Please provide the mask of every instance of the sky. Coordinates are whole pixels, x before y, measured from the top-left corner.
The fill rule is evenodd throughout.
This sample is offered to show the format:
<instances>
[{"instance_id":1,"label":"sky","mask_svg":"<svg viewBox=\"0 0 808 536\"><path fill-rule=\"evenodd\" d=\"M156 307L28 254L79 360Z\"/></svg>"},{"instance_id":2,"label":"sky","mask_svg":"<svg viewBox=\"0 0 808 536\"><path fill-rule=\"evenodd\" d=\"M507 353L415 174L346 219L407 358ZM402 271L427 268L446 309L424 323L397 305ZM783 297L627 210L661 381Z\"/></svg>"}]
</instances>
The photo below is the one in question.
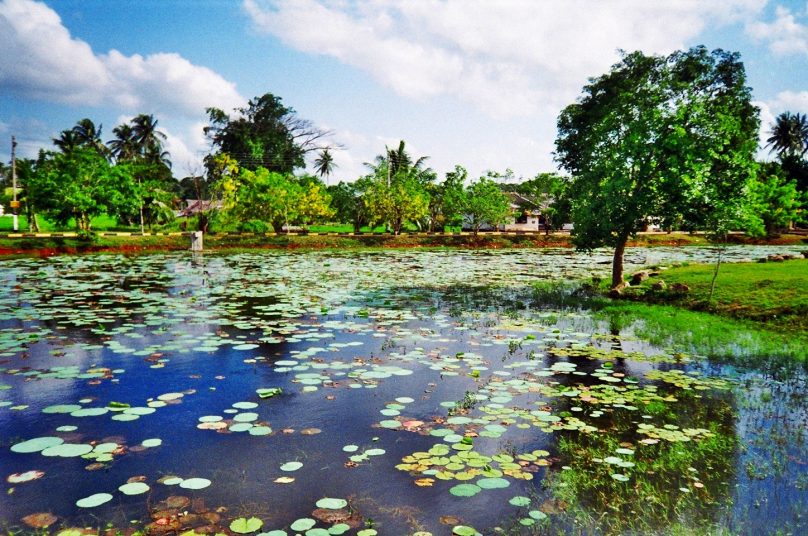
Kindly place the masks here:
<instances>
[{"instance_id":1,"label":"sky","mask_svg":"<svg viewBox=\"0 0 808 536\"><path fill-rule=\"evenodd\" d=\"M211 149L201 130L207 124L206 107L217 107L229 112L270 91L302 118L332 132L331 141L344 147L335 153L336 168L329 181L352 181L368 171L364 164L404 139L413 157L428 156L427 164L442 176L460 164L474 177L511 168L518 179L557 169L553 157L557 113L579 96L588 79L603 74L620 59L620 50L664 54L698 45L740 52L762 121L761 136L764 141L776 116L783 112L808 113L808 0L364 0L138 0L0 0L0 161L10 160L11 136L17 136L19 157L34 157L40 148L53 149L51 139L86 116L102 126L102 140L112 139L112 129L140 113L153 114L166 136L176 178L202 171L201 159Z\"/></svg>"}]
</instances>

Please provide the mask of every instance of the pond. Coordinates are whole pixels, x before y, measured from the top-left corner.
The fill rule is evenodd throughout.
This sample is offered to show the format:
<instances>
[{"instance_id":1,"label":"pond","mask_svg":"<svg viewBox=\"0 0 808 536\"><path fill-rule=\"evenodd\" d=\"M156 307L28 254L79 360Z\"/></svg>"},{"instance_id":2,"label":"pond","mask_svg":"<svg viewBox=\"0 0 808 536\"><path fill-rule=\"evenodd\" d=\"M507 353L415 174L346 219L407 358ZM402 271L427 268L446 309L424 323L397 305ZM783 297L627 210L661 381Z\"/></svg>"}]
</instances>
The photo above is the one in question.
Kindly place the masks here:
<instances>
[{"instance_id":1,"label":"pond","mask_svg":"<svg viewBox=\"0 0 808 536\"><path fill-rule=\"evenodd\" d=\"M804 372L776 376L765 370L738 370L691 355L684 349L653 347L628 329L616 334L598 315L581 308L562 309L537 299L532 284L608 275L610 251L587 255L561 249L494 251L264 252L228 254L107 255L0 261L0 476L8 488L0 497L0 526L5 530L77 536L96 533L322 535L427 535L660 532L696 529L751 533L808 532L808 403ZM714 252L706 248L629 249L626 268L713 259ZM731 247L723 256L731 262L794 250L773 247Z\"/></svg>"}]
</instances>

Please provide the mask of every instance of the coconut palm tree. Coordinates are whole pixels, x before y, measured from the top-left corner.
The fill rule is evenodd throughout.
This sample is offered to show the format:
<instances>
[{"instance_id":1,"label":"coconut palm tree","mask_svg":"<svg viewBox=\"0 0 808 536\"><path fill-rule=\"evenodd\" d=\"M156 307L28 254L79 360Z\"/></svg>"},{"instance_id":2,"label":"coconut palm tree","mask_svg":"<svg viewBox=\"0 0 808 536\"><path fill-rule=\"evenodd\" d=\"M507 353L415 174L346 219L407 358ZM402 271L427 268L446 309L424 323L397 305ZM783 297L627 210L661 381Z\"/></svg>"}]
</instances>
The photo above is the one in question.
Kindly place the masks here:
<instances>
[{"instance_id":1,"label":"coconut palm tree","mask_svg":"<svg viewBox=\"0 0 808 536\"><path fill-rule=\"evenodd\" d=\"M81 146L81 141L76 132L72 128L67 130L63 130L58 138L53 138L52 140L54 144L61 152L66 154Z\"/></svg>"},{"instance_id":2,"label":"coconut palm tree","mask_svg":"<svg viewBox=\"0 0 808 536\"><path fill-rule=\"evenodd\" d=\"M132 127L129 123L125 123L114 128L112 132L116 137L107 143L113 155L117 161L127 161L132 160L136 157L137 151Z\"/></svg>"},{"instance_id":3,"label":"coconut palm tree","mask_svg":"<svg viewBox=\"0 0 808 536\"><path fill-rule=\"evenodd\" d=\"M315 172L320 175L321 178L326 178L330 176L336 166L332 155L329 148L323 148L320 152L318 157L314 160L315 168Z\"/></svg>"},{"instance_id":4,"label":"coconut palm tree","mask_svg":"<svg viewBox=\"0 0 808 536\"><path fill-rule=\"evenodd\" d=\"M805 114L792 114L789 112L783 112L777 117L775 122L772 126L771 135L767 140L767 146L771 147L771 151L776 151L781 160L790 156L796 156L803 157L808 151L808 119Z\"/></svg>"},{"instance_id":5,"label":"coconut palm tree","mask_svg":"<svg viewBox=\"0 0 808 536\"><path fill-rule=\"evenodd\" d=\"M95 149L99 154L105 158L110 157L110 151L101 139L102 125L96 127L93 121L87 117L79 121L72 129L80 145Z\"/></svg>"},{"instance_id":6,"label":"coconut palm tree","mask_svg":"<svg viewBox=\"0 0 808 536\"><path fill-rule=\"evenodd\" d=\"M163 150L163 142L168 138L165 134L157 129L157 121L152 114L140 114L132 120L132 132L134 142L139 154L150 163L163 163L170 167L170 162L168 159L168 152Z\"/></svg>"}]
</instances>

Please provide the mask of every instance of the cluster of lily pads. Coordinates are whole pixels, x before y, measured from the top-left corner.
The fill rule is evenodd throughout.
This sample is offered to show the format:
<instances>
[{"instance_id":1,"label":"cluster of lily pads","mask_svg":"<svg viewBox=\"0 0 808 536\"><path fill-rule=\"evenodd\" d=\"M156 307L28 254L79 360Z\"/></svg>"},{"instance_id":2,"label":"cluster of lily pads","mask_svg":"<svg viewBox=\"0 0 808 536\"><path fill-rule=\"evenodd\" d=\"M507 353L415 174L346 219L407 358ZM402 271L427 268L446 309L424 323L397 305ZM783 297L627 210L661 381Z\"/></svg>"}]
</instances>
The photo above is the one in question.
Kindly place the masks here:
<instances>
[{"instance_id":1,"label":"cluster of lily pads","mask_svg":"<svg viewBox=\"0 0 808 536\"><path fill-rule=\"evenodd\" d=\"M629 486L637 481L635 457L649 458L658 449L713 438L712 430L675 422L676 404L694 391L728 390L734 383L690 372L688 356L661 351L626 351L613 348L613 336L596 333L587 314L573 311L560 316L565 325L555 322L558 312L538 309L503 315L501 304L537 278L542 257L530 252L494 253L391 252L387 262L409 265L406 275L393 277L373 259L317 252L305 255L278 254L270 264L262 254L244 254L204 258L200 267L177 255L133 259L111 256L107 270L90 260L66 258L23 262L13 272L19 282L0 289L0 313L0 322L22 323L23 327L0 332L0 357L11 360L13 368L0 369L12 385L0 384L0 397L12 396L20 382L71 380L125 382L134 367L157 369L149 374L164 375L185 354L213 360L228 354L242 369L263 375L261 387L252 395L245 391L197 418L197 429L234 433L225 440L295 432L290 428L274 430L266 416L269 405L282 411L286 398L302 393L315 412L324 392L333 400L336 389L352 389L378 408L379 415L369 427L370 442L344 445L348 468L374 459L381 479L392 464L373 440L390 437L406 442L408 433L434 438L435 444L403 457L395 468L410 474L416 486L442 488L455 497L495 496L486 490L518 488L509 504L519 509L518 524L527 527L545 521L549 515L523 494L534 486L528 482L551 471L569 471L568 460L535 446L548 446L558 438L605 437L618 424L633 440L590 460L616 484ZM239 534L326 536L354 531L360 536L373 536L378 529L357 526L357 517L345 499L322 498L313 514L269 531L258 513L223 522L231 532ZM132 421L177 404L196 390L182 388L133 404L95 397L46 406L43 414L82 419L107 415L114 421ZM11 444L11 453L39 453L45 457L80 457L103 464L129 449L123 441L76 442L75 437L50 435ZM313 467L293 454L266 464L282 474L274 482L288 485ZM478 285L483 277L494 286L488 301L469 306L462 296L451 297L453 285ZM434 415L416 400L427 400L443 385L458 386L467 393L461 399L439 402L446 414ZM200 490L212 485L209 479L171 475L155 482L188 490ZM187 536L174 508L154 520L149 530L168 529ZM116 487L122 496L141 495L159 488L135 477ZM430 374L422 393L408 390L382 399L373 396L396 389L397 381L411 381ZM115 489L76 500L78 508L95 508L112 500ZM37 481L45 471L31 470L6 477L11 484ZM567 274L590 275L593 264L573 259ZM477 535L478 530L459 521L450 524L456 536ZM38 362L28 369L15 362L30 352ZM104 367L105 355L126 363L126 368ZM163 440L151 437L136 447L158 448ZM0 406L25 410L30 406L0 399ZM65 423L55 431L72 434L78 427ZM81 420L81 429L96 427L100 420ZM71 361L89 355L91 366ZM204 523L219 526L210 511ZM321 433L318 428L305 428L300 434ZM11 282L7 273L0 282Z\"/></svg>"}]
</instances>

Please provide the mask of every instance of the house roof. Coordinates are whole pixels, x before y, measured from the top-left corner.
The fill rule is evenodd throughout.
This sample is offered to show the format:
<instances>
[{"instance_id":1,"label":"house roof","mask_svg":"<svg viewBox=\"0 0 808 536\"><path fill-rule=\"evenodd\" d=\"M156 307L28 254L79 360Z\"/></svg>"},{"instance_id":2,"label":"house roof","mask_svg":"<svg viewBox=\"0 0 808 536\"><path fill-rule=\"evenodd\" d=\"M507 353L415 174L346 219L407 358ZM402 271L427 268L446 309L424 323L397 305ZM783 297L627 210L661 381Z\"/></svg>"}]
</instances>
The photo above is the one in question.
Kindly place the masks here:
<instances>
[{"instance_id":1,"label":"house roof","mask_svg":"<svg viewBox=\"0 0 808 536\"><path fill-rule=\"evenodd\" d=\"M179 217L186 217L190 216L213 209L221 209L223 205L220 200L208 200L186 199L186 207L180 210L178 214Z\"/></svg>"}]
</instances>

